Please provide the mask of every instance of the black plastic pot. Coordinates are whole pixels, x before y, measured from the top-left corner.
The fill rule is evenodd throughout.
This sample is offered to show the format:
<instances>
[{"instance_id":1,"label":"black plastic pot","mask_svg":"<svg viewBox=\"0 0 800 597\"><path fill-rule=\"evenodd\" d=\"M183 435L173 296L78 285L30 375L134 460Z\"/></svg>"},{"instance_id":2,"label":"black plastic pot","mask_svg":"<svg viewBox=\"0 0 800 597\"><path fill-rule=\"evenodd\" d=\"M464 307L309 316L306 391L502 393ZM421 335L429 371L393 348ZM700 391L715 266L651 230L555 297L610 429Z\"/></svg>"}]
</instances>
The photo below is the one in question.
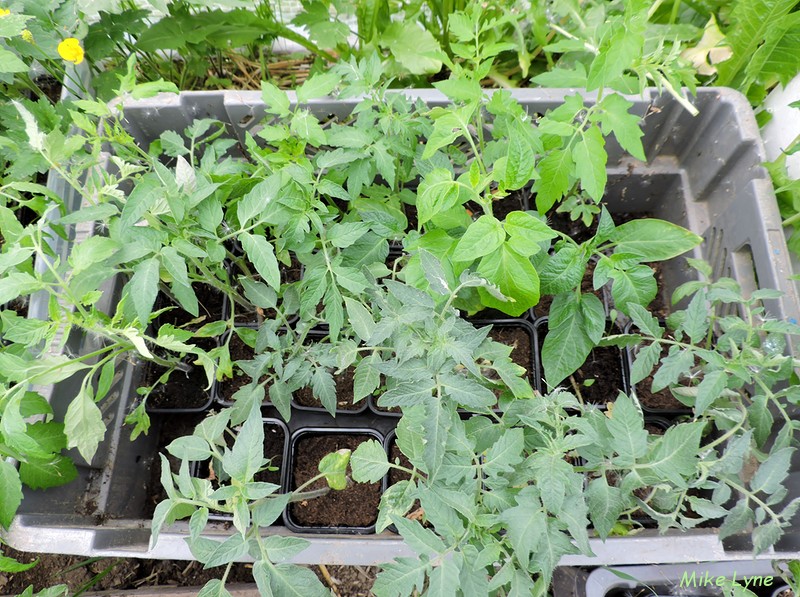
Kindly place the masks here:
<instances>
[{"instance_id":1,"label":"black plastic pot","mask_svg":"<svg viewBox=\"0 0 800 597\"><path fill-rule=\"evenodd\" d=\"M503 318L505 319L476 319L470 320L473 325L479 328L491 325L492 329L489 333L489 337L493 339L497 342L504 343L496 336L508 331L521 330L529 342L529 348L521 347L514 349L522 352L523 357L514 362L525 368L528 373L528 381L533 385L537 376L536 351L536 337L534 325L530 321L523 319ZM498 404L492 409L498 412L503 411L498 397ZM515 354L512 350L512 361Z\"/></svg>"},{"instance_id":2,"label":"black plastic pot","mask_svg":"<svg viewBox=\"0 0 800 597\"><path fill-rule=\"evenodd\" d=\"M322 406L310 406L299 403L296 398L299 391L295 391L291 403L293 409L303 411L323 413L330 416L329 411ZM353 405L358 407L352 409L336 408L336 415L357 415L362 413L368 409L368 401L365 399ZM306 337L308 343L313 343L322 339L327 336L327 331L321 330L317 331L311 330Z\"/></svg>"},{"instance_id":3,"label":"black plastic pot","mask_svg":"<svg viewBox=\"0 0 800 597\"><path fill-rule=\"evenodd\" d=\"M610 391L611 395L605 397L603 401L586 399L587 403L593 404L603 410L607 408L606 402L614 402L619 390L627 394L629 390L625 356L623 351L614 347L595 347L586 362L602 354L613 360L614 369L618 372L618 387ZM536 380L537 388L543 394L548 393L542 365L541 352L547 330L548 317L538 319L534 325L536 337L536 359L538 376ZM565 380L560 384L577 395L577 391L570 380ZM607 321L607 328L612 323Z\"/></svg>"},{"instance_id":4,"label":"black plastic pot","mask_svg":"<svg viewBox=\"0 0 800 597\"><path fill-rule=\"evenodd\" d=\"M384 436L374 429L364 428L343 428L310 427L298 429L291 437L285 487L287 492L296 489L295 475L295 466L300 456L298 449L303 447L302 442L308 438L330 436L347 436L361 438L365 440L374 439L384 445ZM285 526L293 532L302 533L311 533L370 534L375 532L375 524L377 520L377 503L376 501L375 520L370 524L359 526L333 525L328 526L318 525L304 525L299 521L295 509L301 507L303 502L288 504L284 514ZM386 477L379 484L380 488L378 496L382 495L386 488ZM329 494L316 499L335 499L335 493L333 489ZM314 455L322 458L325 454Z\"/></svg>"},{"instance_id":5,"label":"black plastic pot","mask_svg":"<svg viewBox=\"0 0 800 597\"><path fill-rule=\"evenodd\" d=\"M271 465L279 467L277 472L268 471L256 474L254 481L269 482L280 486L279 493L284 493L286 487L287 467L289 443L289 431L285 423L279 419L263 417L265 439L264 444L264 456L273 458ZM210 471L210 460L202 462L194 462L191 472L192 476L202 478L208 478ZM232 520L233 515L225 513L211 513L208 519L226 521ZM271 455L268 447L271 444L277 447L277 454ZM283 519L279 518L272 524L281 524ZM279 458L279 463L274 462L275 458ZM272 478L274 475L278 479Z\"/></svg>"}]
</instances>

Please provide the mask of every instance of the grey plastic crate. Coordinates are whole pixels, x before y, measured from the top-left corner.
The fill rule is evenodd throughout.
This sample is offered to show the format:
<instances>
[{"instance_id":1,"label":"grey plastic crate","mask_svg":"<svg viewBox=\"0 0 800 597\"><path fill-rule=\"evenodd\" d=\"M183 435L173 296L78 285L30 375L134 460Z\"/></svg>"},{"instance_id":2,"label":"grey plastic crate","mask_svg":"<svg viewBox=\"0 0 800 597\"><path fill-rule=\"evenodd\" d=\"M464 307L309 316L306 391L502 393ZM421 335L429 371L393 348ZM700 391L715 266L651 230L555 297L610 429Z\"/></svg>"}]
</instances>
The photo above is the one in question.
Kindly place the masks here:
<instances>
[{"instance_id":1,"label":"grey plastic crate","mask_svg":"<svg viewBox=\"0 0 800 597\"><path fill-rule=\"evenodd\" d=\"M715 274L733 276L747 289L762 287L782 289L786 296L766 304L772 315L792 321L800 319L800 302L791 275L788 254L770 181L762 166L763 149L752 113L744 97L728 89L700 89L695 101L701 115L692 118L675 100L649 89L642 98L633 98L636 112L644 118L646 164L627 156L613 140L609 140L608 184L606 202L612 212L648 213L690 228L706 240L693 254L712 263ZM91 464L77 459L80 477L70 485L47 491L27 491L18 516L6 537L11 546L28 551L103 556L193 559L184 539L188 534L188 524L180 521L163 532L156 547L150 549L145 485L158 461L155 453L161 424L155 419L151 435L130 442L122 421L132 405L131 391L138 371L127 364L121 368L109 397L101 404L108 424L106 439ZM125 102L126 127L143 147L166 130L181 131L197 118L215 118L227 123L229 134L243 141L246 130L254 133L264 113L260 92L219 91L161 95L151 99ZM630 537L590 541L595 556L571 555L562 558L561 565L616 565L753 559L747 545L721 544L714 529L698 529L683 533L644 532ZM399 537L386 532L375 535L307 535L311 547L293 559L299 563L378 564L409 553ZM579 90L515 90L516 99L533 115L559 106L565 97ZM760 558L796 558L800 549L800 525ZM357 100L310 102L311 109L320 116L348 116ZM75 384L69 379L47 393L57 415L62 415L75 393ZM691 275L678 259L663 268L664 286L670 291ZM405 92L432 105L446 105L446 97L432 89ZM334 420L324 415L308 425L352 426L346 416ZM789 499L800 494L800 457L791 478ZM231 533L226 524L211 523L207 535L221 537ZM71 337L69 350L87 350L90 340ZM120 291L120 282L107 289L106 300L111 304ZM55 174L51 174L49 188L68 194ZM32 304L33 316L47 316L42 304ZM291 534L285 527L270 527L264 533ZM67 252L68 243L57 248Z\"/></svg>"}]
</instances>

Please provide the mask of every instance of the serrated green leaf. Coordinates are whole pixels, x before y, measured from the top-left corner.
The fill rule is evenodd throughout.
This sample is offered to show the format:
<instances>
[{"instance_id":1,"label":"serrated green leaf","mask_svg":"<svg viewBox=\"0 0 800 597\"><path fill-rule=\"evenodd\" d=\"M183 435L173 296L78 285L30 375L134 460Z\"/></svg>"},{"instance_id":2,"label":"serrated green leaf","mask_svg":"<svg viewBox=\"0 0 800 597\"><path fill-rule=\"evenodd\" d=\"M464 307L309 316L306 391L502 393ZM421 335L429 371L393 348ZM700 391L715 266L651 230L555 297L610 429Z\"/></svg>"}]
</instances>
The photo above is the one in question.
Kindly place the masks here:
<instances>
[{"instance_id":1,"label":"serrated green leaf","mask_svg":"<svg viewBox=\"0 0 800 597\"><path fill-rule=\"evenodd\" d=\"M22 492L20 479L17 469L9 462L0 458L0 525L7 530L10 526L22 499Z\"/></svg>"},{"instance_id":2,"label":"serrated green leaf","mask_svg":"<svg viewBox=\"0 0 800 597\"><path fill-rule=\"evenodd\" d=\"M607 154L605 150L605 142L600 131L597 127L592 126L585 130L579 142L573 147L572 154L576 169L576 173L581 185L591 198L598 202L603 198L607 179L606 168Z\"/></svg>"},{"instance_id":3,"label":"serrated green leaf","mask_svg":"<svg viewBox=\"0 0 800 597\"><path fill-rule=\"evenodd\" d=\"M497 287L503 295L512 300L506 301L501 301L484 288L478 288L482 303L486 306L498 309L516 318L539 301L539 277L529 258L522 256L510 247L508 243L504 243L498 249L482 258L476 271Z\"/></svg>"},{"instance_id":4,"label":"serrated green leaf","mask_svg":"<svg viewBox=\"0 0 800 597\"><path fill-rule=\"evenodd\" d=\"M65 418L65 432L67 439L67 448L76 447L82 456L87 462L91 462L99 444L103 440L106 430L101 411L94 401L90 388L83 388L68 406Z\"/></svg>"},{"instance_id":5,"label":"serrated green leaf","mask_svg":"<svg viewBox=\"0 0 800 597\"><path fill-rule=\"evenodd\" d=\"M247 232L243 232L238 237L245 251L255 267L266 283L276 291L280 290L280 273L278 263L272 246L265 237L253 235Z\"/></svg>"},{"instance_id":6,"label":"serrated green leaf","mask_svg":"<svg viewBox=\"0 0 800 597\"><path fill-rule=\"evenodd\" d=\"M556 149L552 151L539 162L538 166L540 178L534 183L533 190L536 194L536 209L541 214L546 214L556 202L560 201L569 190L571 185L571 177L573 170L573 159L571 150L567 147L563 149Z\"/></svg>"},{"instance_id":7,"label":"serrated green leaf","mask_svg":"<svg viewBox=\"0 0 800 597\"><path fill-rule=\"evenodd\" d=\"M137 264L133 269L134 273L127 285L128 294L134 305L138 319L142 326L146 326L158 293L159 271L160 264L158 258L152 257Z\"/></svg>"},{"instance_id":8,"label":"serrated green leaf","mask_svg":"<svg viewBox=\"0 0 800 597\"><path fill-rule=\"evenodd\" d=\"M649 218L645 218L624 223L616 227L609 239L616 245L615 253L629 253L637 255L644 261L658 261L670 259L678 256L698 246L702 241L701 237L677 225L667 221Z\"/></svg>"},{"instance_id":9,"label":"serrated green leaf","mask_svg":"<svg viewBox=\"0 0 800 597\"><path fill-rule=\"evenodd\" d=\"M755 493L763 492L769 494L775 493L781 486L788 476L793 452L794 448L780 448L770 455L765 462L760 465L753 478L751 484L751 490Z\"/></svg>"},{"instance_id":10,"label":"serrated green leaf","mask_svg":"<svg viewBox=\"0 0 800 597\"><path fill-rule=\"evenodd\" d=\"M620 95L616 93L612 93L603 98L599 105L601 109L599 120L604 136L613 133L621 147L637 159L646 161L641 138L644 134L639 125L640 117L627 111L635 104L626 100Z\"/></svg>"},{"instance_id":11,"label":"serrated green leaf","mask_svg":"<svg viewBox=\"0 0 800 597\"><path fill-rule=\"evenodd\" d=\"M353 480L359 483L374 483L379 481L385 476L389 469L389 465L387 455L385 450L381 444L375 440L369 440L360 444L352 454L350 461L353 476Z\"/></svg>"},{"instance_id":12,"label":"serrated green leaf","mask_svg":"<svg viewBox=\"0 0 800 597\"><path fill-rule=\"evenodd\" d=\"M19 474L20 478L25 485L34 489L43 489L67 484L76 478L78 473L74 463L67 457L59 455L54 455L50 460L41 460L33 459L20 463Z\"/></svg>"}]
</instances>

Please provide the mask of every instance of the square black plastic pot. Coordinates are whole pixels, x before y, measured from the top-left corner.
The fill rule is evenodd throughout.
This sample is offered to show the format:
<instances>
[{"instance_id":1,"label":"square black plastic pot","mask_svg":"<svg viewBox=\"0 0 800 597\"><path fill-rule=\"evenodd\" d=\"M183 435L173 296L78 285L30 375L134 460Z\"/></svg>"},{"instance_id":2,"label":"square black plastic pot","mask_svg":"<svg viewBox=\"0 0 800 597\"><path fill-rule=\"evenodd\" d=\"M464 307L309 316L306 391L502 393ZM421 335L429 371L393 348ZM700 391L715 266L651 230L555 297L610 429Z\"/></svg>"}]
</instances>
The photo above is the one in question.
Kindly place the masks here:
<instances>
[{"instance_id":1,"label":"square black plastic pot","mask_svg":"<svg viewBox=\"0 0 800 597\"><path fill-rule=\"evenodd\" d=\"M304 390L298 390L293 393L293 397L291 403L293 409L304 411L322 413L330 416L329 411L322 406L312 406L300 403L297 398L298 393ZM337 407L335 411L336 416L343 415L350 416L359 415L368 409L368 400L362 400L358 403L353 403L357 408L348 409L338 407L339 403L337 395ZM329 334L324 330L311 330L306 337L310 344L323 339ZM309 388L305 389L310 392Z\"/></svg>"},{"instance_id":2,"label":"square black plastic pot","mask_svg":"<svg viewBox=\"0 0 800 597\"><path fill-rule=\"evenodd\" d=\"M280 485L280 493L285 493L289 444L289 430L285 423L279 419L263 417L264 433L264 457L270 457L267 447L271 438L277 438L278 434L283 436L277 453L271 458L280 457L280 462L276 464L273 459L270 465L278 467L277 479L269 479L267 475L273 475L272 470L256 474L255 481L268 482ZM200 462L194 462L191 471L192 477L207 478L210 473L210 460ZM233 515L225 513L211 513L208 519L226 521L232 520ZM272 524L279 524L283 521L278 519ZM271 443L278 443L277 440Z\"/></svg>"},{"instance_id":3,"label":"square black plastic pot","mask_svg":"<svg viewBox=\"0 0 800 597\"><path fill-rule=\"evenodd\" d=\"M384 445L384 436L375 430L367 428L347 428L310 427L299 429L293 433L291 438L286 476L286 488L287 492L295 489L295 465L299 456L298 449L304 439L316 436L360 436L366 440L373 439ZM284 519L286 527L296 533L307 533L318 534L327 533L350 534L373 534L375 530L375 521L371 524L360 526L332 525L328 526L320 525L304 525L298 520L295 511L295 504L289 504L284 512ZM380 483L380 496L386 490L386 477ZM330 494L316 500L328 498ZM319 454L320 460L326 454ZM377 502L375 515L377 521Z\"/></svg>"}]
</instances>

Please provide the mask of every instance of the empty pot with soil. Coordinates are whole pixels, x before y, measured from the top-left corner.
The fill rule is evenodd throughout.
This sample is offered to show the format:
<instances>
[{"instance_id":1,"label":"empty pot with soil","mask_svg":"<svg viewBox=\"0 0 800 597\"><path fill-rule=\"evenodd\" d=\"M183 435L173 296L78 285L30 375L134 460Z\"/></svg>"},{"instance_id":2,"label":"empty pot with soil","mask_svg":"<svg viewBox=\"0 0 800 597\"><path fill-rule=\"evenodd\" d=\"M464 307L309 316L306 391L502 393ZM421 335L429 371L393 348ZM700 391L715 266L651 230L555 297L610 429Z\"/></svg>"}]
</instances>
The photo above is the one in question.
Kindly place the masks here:
<instances>
[{"instance_id":1,"label":"empty pot with soil","mask_svg":"<svg viewBox=\"0 0 800 597\"><path fill-rule=\"evenodd\" d=\"M323 495L290 503L285 514L286 526L295 532L306 533L339 533L362 534L374 532L384 483L356 483L349 479L347 489L324 491L328 486L323 477L308 486L303 491L322 491ZM358 429L338 429L334 432L330 429L307 428L296 431L291 442L287 489L292 492L319 475L319 463L327 455L342 449L354 450L362 443L374 438L383 444L383 439L378 433L366 428Z\"/></svg>"}]
</instances>

